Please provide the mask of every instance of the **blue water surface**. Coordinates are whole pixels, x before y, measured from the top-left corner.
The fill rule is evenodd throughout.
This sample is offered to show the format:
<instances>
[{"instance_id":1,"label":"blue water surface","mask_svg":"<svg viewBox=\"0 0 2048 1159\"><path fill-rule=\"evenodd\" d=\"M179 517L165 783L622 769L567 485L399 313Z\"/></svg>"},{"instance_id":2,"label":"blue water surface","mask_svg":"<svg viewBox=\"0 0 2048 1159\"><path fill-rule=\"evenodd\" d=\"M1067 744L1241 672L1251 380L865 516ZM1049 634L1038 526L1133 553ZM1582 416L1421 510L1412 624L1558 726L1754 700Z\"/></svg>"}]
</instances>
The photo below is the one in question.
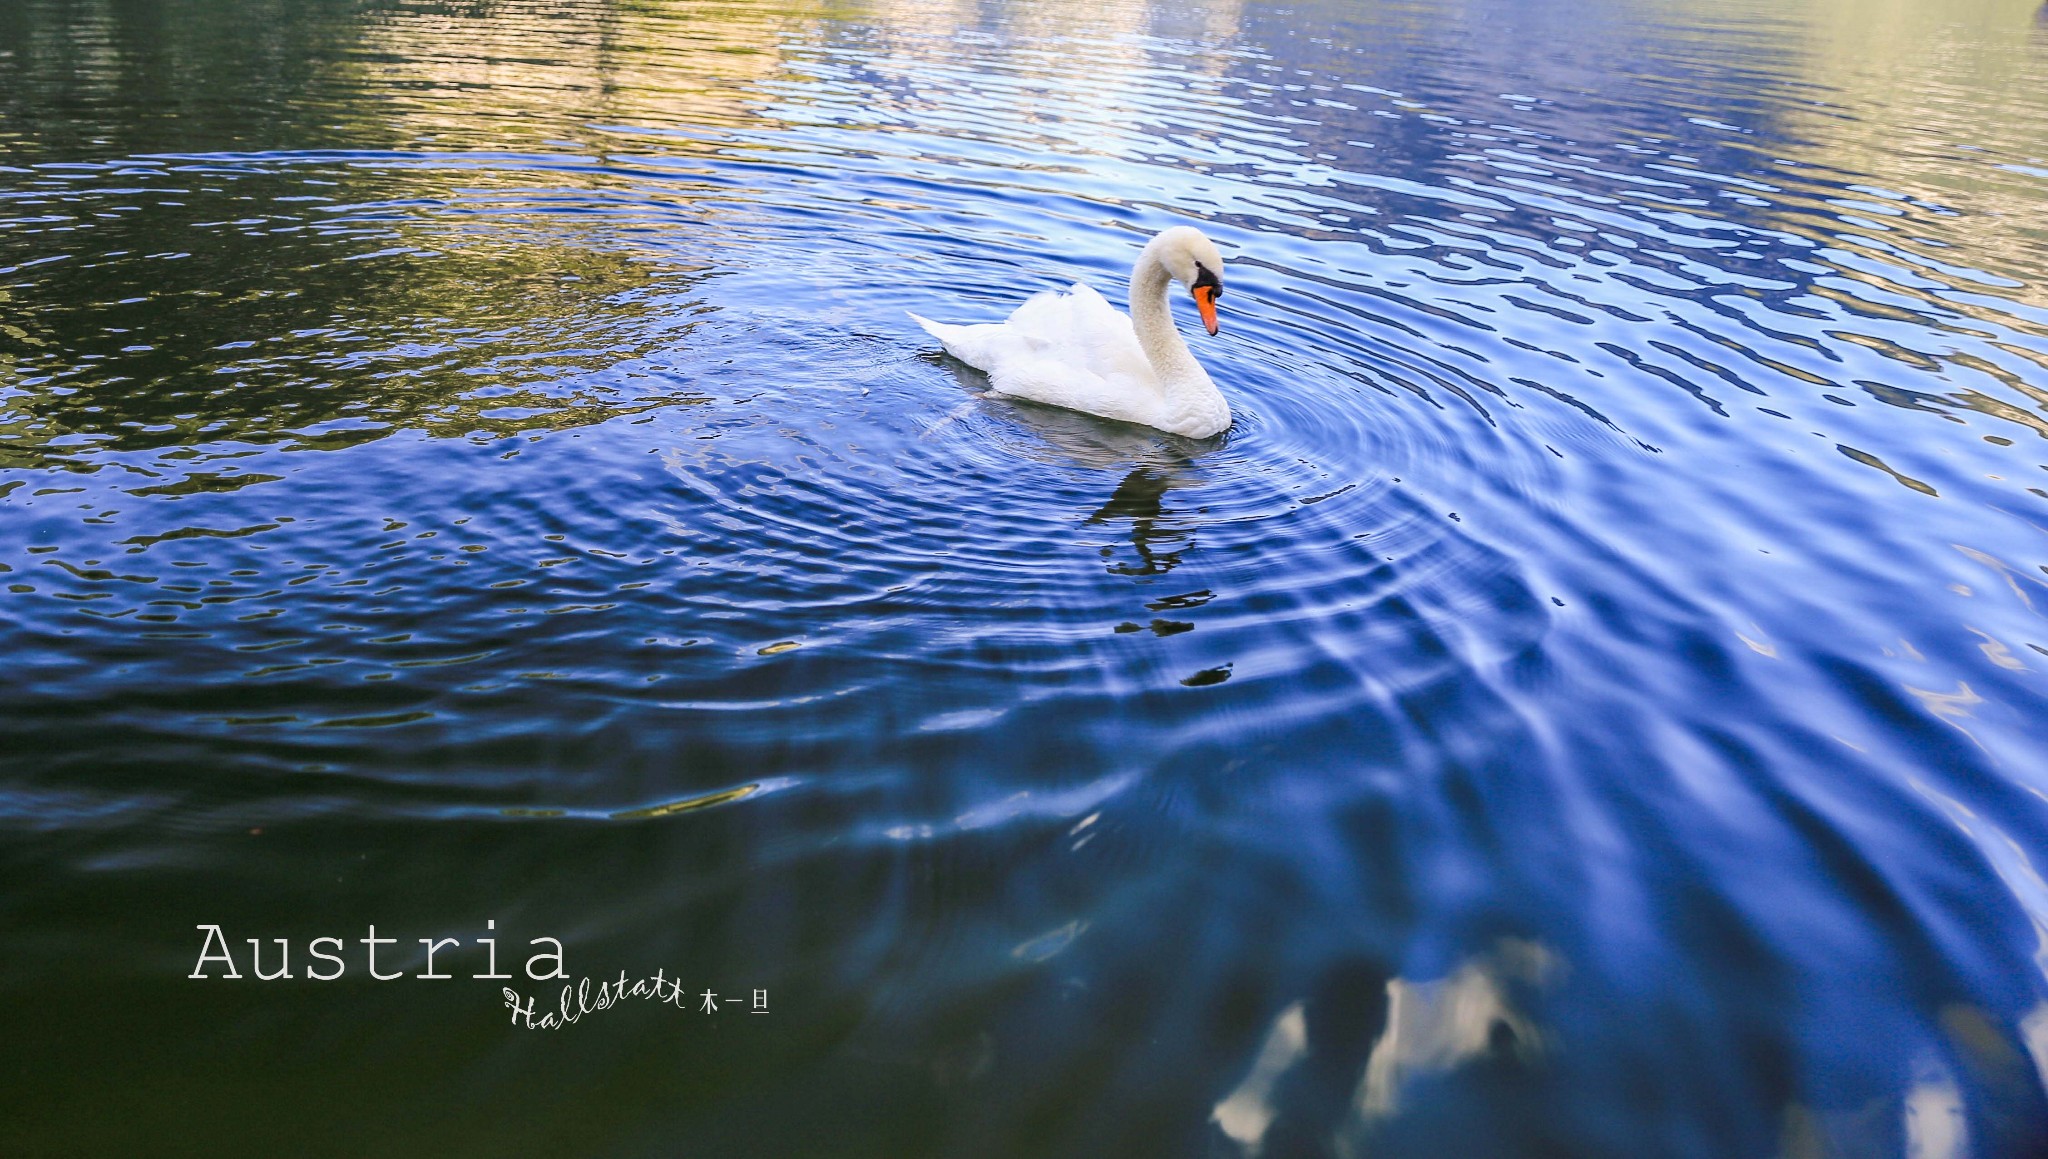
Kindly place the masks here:
<instances>
[{"instance_id":1,"label":"blue water surface","mask_svg":"<svg viewBox=\"0 0 2048 1159\"><path fill-rule=\"evenodd\" d=\"M10 1049L0 1152L16 1154L2008 1157L2048 1154L2048 211L2048 25L2032 0L1440 0L793 4L672 0L13 0L0 17L0 987ZM1152 231L1196 222L1228 259L1221 337L1181 323L1238 415L1226 437L1201 442L991 397L904 315L995 321L1034 291L1085 281L1115 296ZM502 990L553 1003L560 982L476 980L491 936L522 962L532 938L559 939L571 981L657 972L725 1005L631 1003L552 1030L513 1025ZM190 980L208 923L222 926L245 976ZM292 980L254 979L247 939L287 940ZM343 977L307 979L310 940L345 938ZM360 941L371 924L398 941L373 979Z\"/></svg>"}]
</instances>

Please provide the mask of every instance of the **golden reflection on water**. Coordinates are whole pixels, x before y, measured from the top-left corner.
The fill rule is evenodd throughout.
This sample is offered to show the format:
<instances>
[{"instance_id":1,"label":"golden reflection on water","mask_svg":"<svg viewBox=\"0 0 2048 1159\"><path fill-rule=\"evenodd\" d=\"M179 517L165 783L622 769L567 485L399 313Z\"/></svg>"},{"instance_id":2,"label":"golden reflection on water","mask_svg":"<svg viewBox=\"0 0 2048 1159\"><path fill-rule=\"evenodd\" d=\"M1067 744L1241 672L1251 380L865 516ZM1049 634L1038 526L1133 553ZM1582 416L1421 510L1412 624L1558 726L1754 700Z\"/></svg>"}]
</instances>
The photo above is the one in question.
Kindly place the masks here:
<instances>
[{"instance_id":1,"label":"golden reflection on water","mask_svg":"<svg viewBox=\"0 0 2048 1159\"><path fill-rule=\"evenodd\" d=\"M749 124L762 98L756 86L784 72L788 37L798 29L815 26L826 10L820 4L693 4L683 0L634 0L573 4L552 0L499 0L466 11L402 8L375 13L364 25L356 48L337 66L348 73L349 89L384 94L385 104L366 108L363 115L385 114L401 136L416 141L473 137L478 123L498 123L523 136L539 129L585 136L588 122L728 128Z\"/></svg>"},{"instance_id":2,"label":"golden reflection on water","mask_svg":"<svg viewBox=\"0 0 2048 1159\"><path fill-rule=\"evenodd\" d=\"M858 27L862 57L886 69L891 60L999 72L1022 81L1007 117L1023 123L1082 115L1110 138L1153 71L1147 36L1158 14L1144 3L1071 0L1026 6L1006 12L997 41L982 7L957 0L898 0L872 4L694 3L689 0L499 0L466 8L398 6L364 14L324 80L337 91L368 94L377 99L335 108L336 127L389 134L403 146L479 144L478 125L495 126L502 143L603 144L590 127L608 125L696 130L767 127L762 111L776 102L809 103L820 95L806 90L818 46L841 28ZM1195 32L1201 45L1219 47L1238 35L1241 3L1227 0L1204 7ZM1192 74L1222 75L1229 58L1198 52L1182 62ZM916 103L915 94L884 89L863 94L877 108ZM692 146L686 137L663 141L663 150L688 152ZM1076 57L1085 59L1086 77L1076 77Z\"/></svg>"},{"instance_id":3,"label":"golden reflection on water","mask_svg":"<svg viewBox=\"0 0 2048 1159\"><path fill-rule=\"evenodd\" d=\"M1784 102L1787 132L1805 142L1794 159L1833 167L1849 177L1882 172L1890 192L1957 212L1941 222L1942 246L1932 252L1909 236L1891 239L1928 257L1947 259L2025 285L1999 285L1998 296L2048 306L2048 227L2039 211L2048 180L2048 47L2029 33L2041 6L2033 0L1800 0L1768 8L1795 16L1803 34L1795 62L1809 99ZM1863 217L1862 230L1879 233L1896 224L1885 215L1898 209L1880 195L1840 208Z\"/></svg>"}]
</instances>

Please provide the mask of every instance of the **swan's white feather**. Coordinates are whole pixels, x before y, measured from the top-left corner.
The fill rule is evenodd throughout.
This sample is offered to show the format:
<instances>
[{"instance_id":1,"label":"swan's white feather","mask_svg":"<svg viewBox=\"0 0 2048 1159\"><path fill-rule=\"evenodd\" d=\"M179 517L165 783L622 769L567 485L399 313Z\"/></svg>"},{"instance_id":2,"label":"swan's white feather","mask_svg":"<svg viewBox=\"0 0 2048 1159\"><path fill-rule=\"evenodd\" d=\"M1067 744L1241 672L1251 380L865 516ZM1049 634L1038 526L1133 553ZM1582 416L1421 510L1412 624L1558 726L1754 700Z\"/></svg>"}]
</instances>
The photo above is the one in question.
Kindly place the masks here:
<instances>
[{"instance_id":1,"label":"swan's white feather","mask_svg":"<svg viewBox=\"0 0 2048 1159\"><path fill-rule=\"evenodd\" d=\"M1078 282L1066 291L1045 290L1024 301L1003 324L949 325L910 315L953 356L987 373L994 393L1139 422L1152 422L1165 399L1158 378L1140 346L1130 319L1087 285Z\"/></svg>"},{"instance_id":2,"label":"swan's white feather","mask_svg":"<svg viewBox=\"0 0 2048 1159\"><path fill-rule=\"evenodd\" d=\"M1087 285L1078 282L1065 291L1045 290L1027 299L1003 323L958 325L935 322L911 312L910 316L952 356L986 373L995 394L1057 406L1205 438L1229 426L1228 408L1200 368L1187 358L1188 371L1205 394L1193 404L1171 398L1172 388L1148 356L1132 319ZM1161 291L1159 323L1172 328Z\"/></svg>"}]
</instances>

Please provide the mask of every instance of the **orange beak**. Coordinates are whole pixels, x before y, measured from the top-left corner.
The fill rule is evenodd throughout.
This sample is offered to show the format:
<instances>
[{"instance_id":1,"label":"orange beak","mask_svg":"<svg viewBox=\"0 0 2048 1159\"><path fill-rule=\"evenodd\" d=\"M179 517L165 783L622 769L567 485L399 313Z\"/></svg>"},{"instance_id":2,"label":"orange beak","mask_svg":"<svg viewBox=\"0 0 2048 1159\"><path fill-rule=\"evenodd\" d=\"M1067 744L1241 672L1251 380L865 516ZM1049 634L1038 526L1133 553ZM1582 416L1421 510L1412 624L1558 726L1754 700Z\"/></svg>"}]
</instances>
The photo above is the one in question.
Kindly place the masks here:
<instances>
[{"instance_id":1,"label":"orange beak","mask_svg":"<svg viewBox=\"0 0 2048 1159\"><path fill-rule=\"evenodd\" d=\"M1219 325L1216 310L1216 289L1208 285L1201 285L1192 288L1192 295L1197 305L1200 316L1207 331L1211 336L1218 335Z\"/></svg>"}]
</instances>

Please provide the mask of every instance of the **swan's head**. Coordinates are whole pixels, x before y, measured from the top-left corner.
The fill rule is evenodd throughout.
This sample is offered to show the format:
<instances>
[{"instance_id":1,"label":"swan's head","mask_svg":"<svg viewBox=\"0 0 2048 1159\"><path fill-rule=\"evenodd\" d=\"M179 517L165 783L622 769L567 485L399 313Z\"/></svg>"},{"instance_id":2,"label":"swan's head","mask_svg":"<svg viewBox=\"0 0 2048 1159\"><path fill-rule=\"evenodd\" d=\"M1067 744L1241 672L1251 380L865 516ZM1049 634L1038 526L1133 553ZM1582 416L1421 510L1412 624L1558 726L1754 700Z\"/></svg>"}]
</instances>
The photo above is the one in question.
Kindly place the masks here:
<instances>
[{"instance_id":1,"label":"swan's head","mask_svg":"<svg viewBox=\"0 0 2048 1159\"><path fill-rule=\"evenodd\" d=\"M1223 260L1218 248L1197 229L1187 226L1169 228L1158 235L1147 248L1173 279L1189 287L1207 332L1213 336L1219 331L1215 302L1223 295Z\"/></svg>"}]
</instances>

